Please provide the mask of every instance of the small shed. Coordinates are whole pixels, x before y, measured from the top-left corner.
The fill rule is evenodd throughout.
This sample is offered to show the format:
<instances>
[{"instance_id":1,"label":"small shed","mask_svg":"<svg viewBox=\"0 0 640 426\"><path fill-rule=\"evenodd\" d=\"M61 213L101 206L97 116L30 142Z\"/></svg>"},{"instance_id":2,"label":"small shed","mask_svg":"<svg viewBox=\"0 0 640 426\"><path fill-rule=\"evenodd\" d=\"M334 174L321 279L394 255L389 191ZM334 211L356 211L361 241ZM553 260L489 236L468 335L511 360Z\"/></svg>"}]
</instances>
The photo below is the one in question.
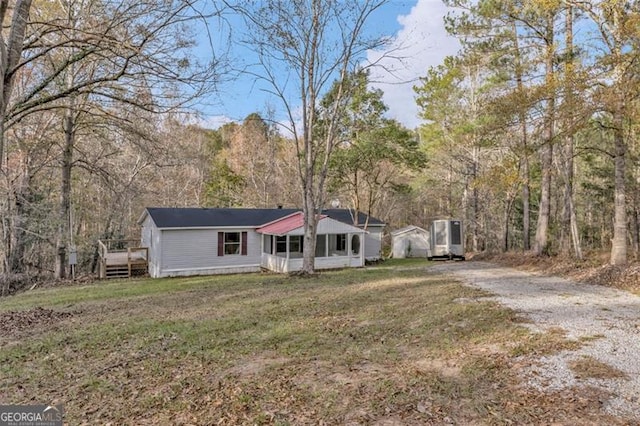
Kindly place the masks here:
<instances>
[{"instance_id":1,"label":"small shed","mask_svg":"<svg viewBox=\"0 0 640 426\"><path fill-rule=\"evenodd\" d=\"M408 226L391 232L392 242L392 258L427 257L430 241L430 232L417 226Z\"/></svg>"}]
</instances>

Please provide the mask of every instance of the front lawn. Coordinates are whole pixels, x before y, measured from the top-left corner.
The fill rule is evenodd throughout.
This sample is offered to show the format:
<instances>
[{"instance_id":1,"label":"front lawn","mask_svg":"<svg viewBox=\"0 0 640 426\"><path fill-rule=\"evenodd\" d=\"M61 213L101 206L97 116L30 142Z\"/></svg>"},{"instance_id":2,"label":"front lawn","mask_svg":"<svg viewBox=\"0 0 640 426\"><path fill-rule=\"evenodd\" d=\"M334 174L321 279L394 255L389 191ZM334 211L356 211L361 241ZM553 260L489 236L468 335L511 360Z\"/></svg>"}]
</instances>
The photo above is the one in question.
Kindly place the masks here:
<instances>
[{"instance_id":1,"label":"front lawn","mask_svg":"<svg viewBox=\"0 0 640 426\"><path fill-rule=\"evenodd\" d=\"M26 293L0 300L0 345L0 404L63 403L66 411L66 424L329 424L508 424L537 423L542 419L587 424L595 422L624 423L623 419L608 419L600 414L597 395L576 398L567 394L545 395L523 386L516 370L527 356L549 353L575 345L556 333L533 335L523 327L514 313L483 299L484 294L440 275L433 274L411 262L406 268L402 262L385 267L327 272L311 278L264 274L102 282L84 286L48 289Z\"/></svg>"}]
</instances>

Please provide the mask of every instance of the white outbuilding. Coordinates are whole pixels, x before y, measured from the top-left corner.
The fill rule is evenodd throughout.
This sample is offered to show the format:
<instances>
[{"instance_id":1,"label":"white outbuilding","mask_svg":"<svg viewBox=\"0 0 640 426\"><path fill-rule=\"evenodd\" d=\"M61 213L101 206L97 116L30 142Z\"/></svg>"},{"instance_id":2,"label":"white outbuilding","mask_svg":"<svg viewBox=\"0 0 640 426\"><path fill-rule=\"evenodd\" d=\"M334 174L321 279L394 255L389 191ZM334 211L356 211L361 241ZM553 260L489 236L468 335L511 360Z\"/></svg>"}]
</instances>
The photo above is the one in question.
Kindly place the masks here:
<instances>
[{"instance_id":1,"label":"white outbuilding","mask_svg":"<svg viewBox=\"0 0 640 426\"><path fill-rule=\"evenodd\" d=\"M430 241L430 232L417 226L408 226L391 232L392 244L392 257L394 258L427 257Z\"/></svg>"}]
</instances>

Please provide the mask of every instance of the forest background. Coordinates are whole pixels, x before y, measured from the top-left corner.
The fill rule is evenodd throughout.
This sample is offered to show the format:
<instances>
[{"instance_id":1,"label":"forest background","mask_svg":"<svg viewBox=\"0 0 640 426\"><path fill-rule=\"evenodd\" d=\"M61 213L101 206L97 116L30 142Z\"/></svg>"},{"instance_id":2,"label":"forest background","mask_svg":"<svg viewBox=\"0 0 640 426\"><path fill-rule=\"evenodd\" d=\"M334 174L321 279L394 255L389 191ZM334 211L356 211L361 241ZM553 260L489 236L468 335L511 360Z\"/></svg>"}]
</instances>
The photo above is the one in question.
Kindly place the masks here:
<instances>
[{"instance_id":1,"label":"forest background","mask_svg":"<svg viewBox=\"0 0 640 426\"><path fill-rule=\"evenodd\" d=\"M425 71L415 88L415 99L423 124L413 130L388 117L382 91L371 86L371 70L361 64L364 48L384 43L384 39L366 40L344 65L344 73L331 72L310 111L320 117L307 136L332 141L332 149L319 152L327 158L326 178L317 209L334 202L387 221L391 230L409 224L426 227L434 218L451 217L465 219L467 247L471 252L530 251L537 255L567 254L580 259L588 252L609 252L610 263L620 265L636 258L640 249L640 171L638 137L640 78L640 3L632 0L566 0L482 1L445 0L451 11L443 25L461 41L460 53ZM216 46L207 60L199 62L193 54L195 43L194 22L225 20L226 13L254 13L267 5L271 12L287 13L287 2L272 1L256 2L256 9L238 11L224 2L59 0L2 2L0 13L3 24L1 58L2 85L0 163L1 266L3 274L23 281L41 275L66 277L70 249L77 249L79 272L95 272L98 239L138 237L137 220L145 206L262 207L303 207L304 198L298 141L273 110L250 114L243 120L209 130L197 124L191 107L216 90L217 83L234 75L223 49ZM330 9L342 3L327 0L310 2ZM257 43L258 39L228 39L229 43ZM265 66L256 79L270 77ZM361 2L372 7L384 2Z\"/></svg>"}]
</instances>

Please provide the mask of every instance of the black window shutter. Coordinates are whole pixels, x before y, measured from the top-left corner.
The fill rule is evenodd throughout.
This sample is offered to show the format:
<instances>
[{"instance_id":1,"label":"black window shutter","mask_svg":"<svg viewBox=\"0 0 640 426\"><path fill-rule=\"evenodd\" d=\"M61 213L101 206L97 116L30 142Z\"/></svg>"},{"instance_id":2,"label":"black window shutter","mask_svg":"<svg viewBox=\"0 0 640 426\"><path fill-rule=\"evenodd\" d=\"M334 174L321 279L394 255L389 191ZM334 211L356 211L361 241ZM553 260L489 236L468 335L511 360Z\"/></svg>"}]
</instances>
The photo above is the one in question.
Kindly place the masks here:
<instances>
[{"instance_id":1,"label":"black window shutter","mask_svg":"<svg viewBox=\"0 0 640 426\"><path fill-rule=\"evenodd\" d=\"M241 255L247 255L247 232L245 231L246 232L242 232L241 243Z\"/></svg>"},{"instance_id":2,"label":"black window shutter","mask_svg":"<svg viewBox=\"0 0 640 426\"><path fill-rule=\"evenodd\" d=\"M224 254L224 232L218 232L218 256L223 256Z\"/></svg>"}]
</instances>

